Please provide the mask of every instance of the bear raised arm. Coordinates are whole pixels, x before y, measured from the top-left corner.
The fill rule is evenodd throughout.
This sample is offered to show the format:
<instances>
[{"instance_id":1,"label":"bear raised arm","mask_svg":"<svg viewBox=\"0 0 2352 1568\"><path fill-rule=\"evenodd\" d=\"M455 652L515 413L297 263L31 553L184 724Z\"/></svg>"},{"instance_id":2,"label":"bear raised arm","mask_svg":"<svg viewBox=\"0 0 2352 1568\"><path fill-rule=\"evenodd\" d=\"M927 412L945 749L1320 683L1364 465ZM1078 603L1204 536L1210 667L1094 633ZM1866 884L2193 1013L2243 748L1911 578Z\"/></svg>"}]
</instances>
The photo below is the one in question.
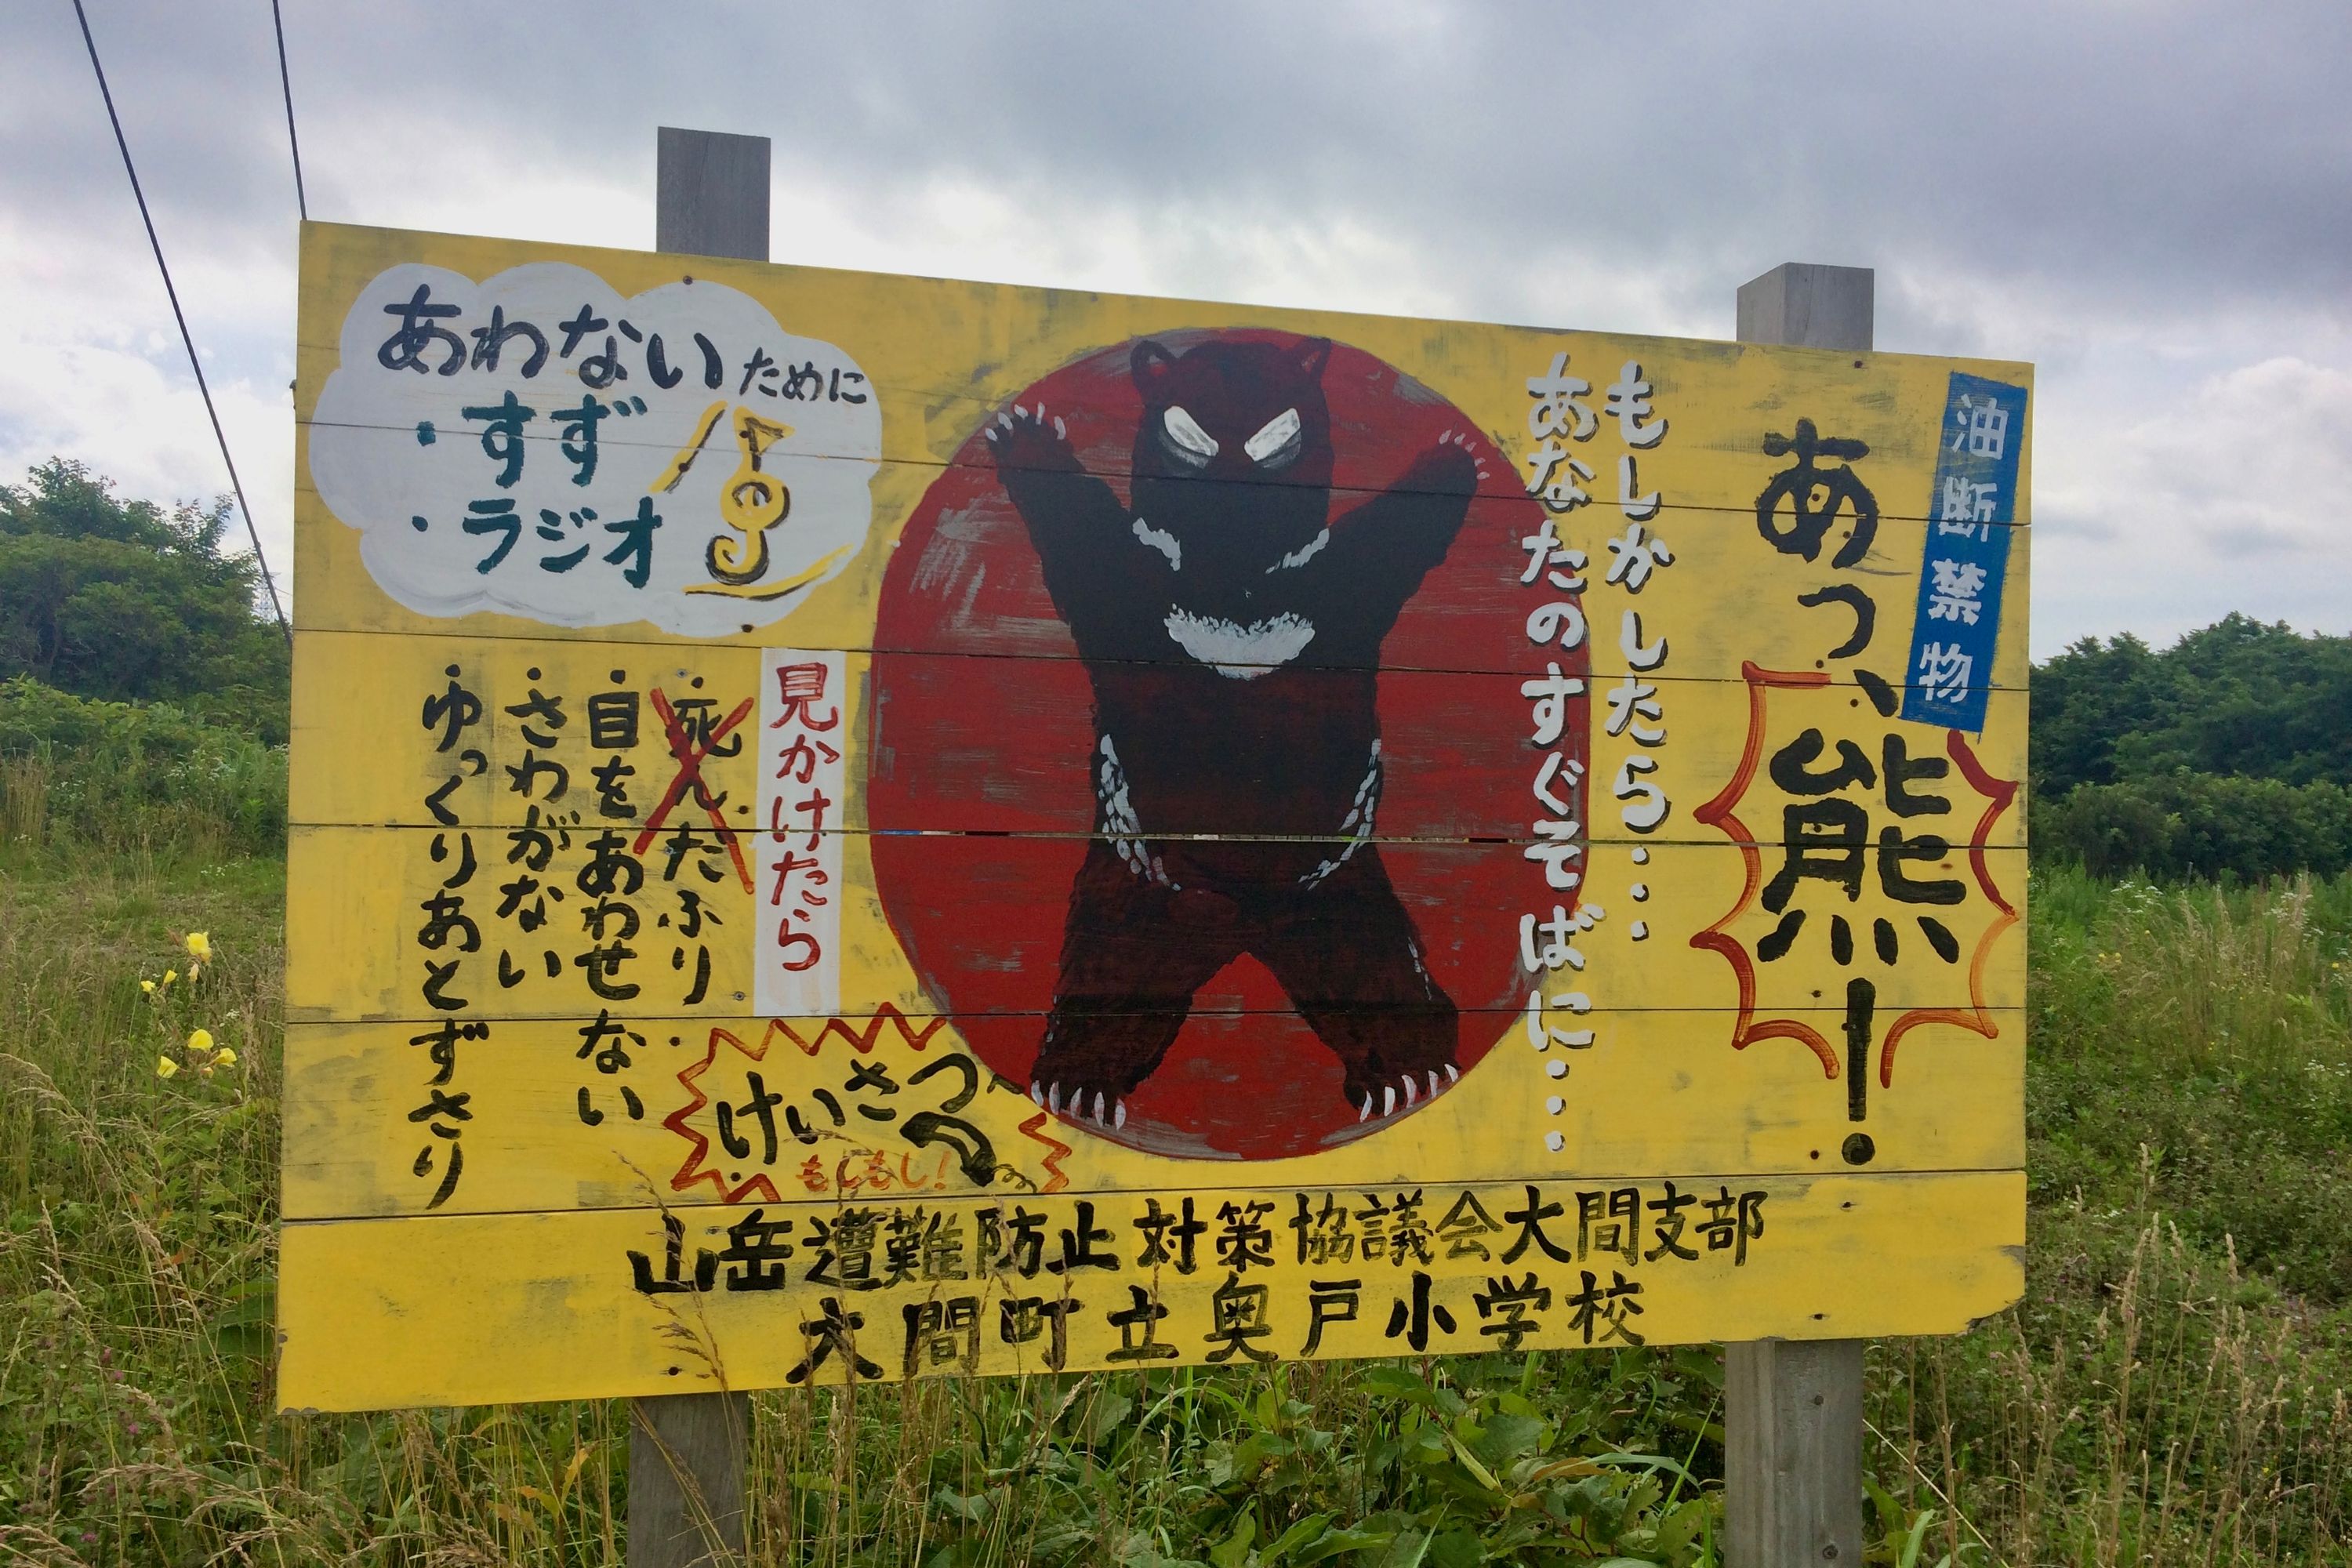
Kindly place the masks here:
<instances>
[{"instance_id":1,"label":"bear raised arm","mask_svg":"<svg viewBox=\"0 0 2352 1568\"><path fill-rule=\"evenodd\" d=\"M1066 424L1043 406L1016 405L995 416L984 433L1000 477L1039 558L1048 595L1073 635L1082 658L1133 656L1114 645L1132 638L1137 617L1150 610L1154 597L1148 580L1156 563L1163 574L1167 564L1139 545L1129 513L1105 481L1085 471L1066 434Z\"/></svg>"}]
</instances>

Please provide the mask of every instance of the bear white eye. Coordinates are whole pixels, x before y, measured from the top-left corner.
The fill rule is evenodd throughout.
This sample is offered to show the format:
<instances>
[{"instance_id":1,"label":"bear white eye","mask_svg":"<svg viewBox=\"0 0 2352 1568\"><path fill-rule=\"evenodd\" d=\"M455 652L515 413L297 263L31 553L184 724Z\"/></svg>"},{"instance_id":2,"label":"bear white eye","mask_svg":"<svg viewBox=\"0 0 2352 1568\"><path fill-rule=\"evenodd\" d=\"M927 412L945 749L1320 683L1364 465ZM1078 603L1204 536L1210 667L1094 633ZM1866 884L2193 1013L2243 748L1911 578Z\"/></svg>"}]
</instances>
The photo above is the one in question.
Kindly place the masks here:
<instances>
[{"instance_id":1,"label":"bear white eye","mask_svg":"<svg viewBox=\"0 0 2352 1568\"><path fill-rule=\"evenodd\" d=\"M1245 442L1244 452L1262 467L1277 467L1296 455L1301 445L1301 422L1297 409L1293 406L1269 422Z\"/></svg>"},{"instance_id":2,"label":"bear white eye","mask_svg":"<svg viewBox=\"0 0 2352 1568\"><path fill-rule=\"evenodd\" d=\"M1171 405L1163 415L1163 426L1171 449L1179 458L1193 467L1203 467L1219 450L1218 443L1202 429L1188 412L1180 405Z\"/></svg>"}]
</instances>

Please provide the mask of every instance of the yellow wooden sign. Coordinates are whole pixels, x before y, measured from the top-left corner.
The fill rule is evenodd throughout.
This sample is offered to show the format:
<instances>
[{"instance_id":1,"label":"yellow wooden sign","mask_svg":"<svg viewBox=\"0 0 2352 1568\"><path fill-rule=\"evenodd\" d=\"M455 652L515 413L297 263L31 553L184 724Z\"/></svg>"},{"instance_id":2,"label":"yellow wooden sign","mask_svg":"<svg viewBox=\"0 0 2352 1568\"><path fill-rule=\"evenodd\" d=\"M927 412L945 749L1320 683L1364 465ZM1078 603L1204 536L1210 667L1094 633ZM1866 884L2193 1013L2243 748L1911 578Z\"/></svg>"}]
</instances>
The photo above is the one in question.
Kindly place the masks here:
<instances>
[{"instance_id":1,"label":"yellow wooden sign","mask_svg":"<svg viewBox=\"0 0 2352 1568\"><path fill-rule=\"evenodd\" d=\"M280 1394L289 1408L356 1409L986 1373L1755 1338L1949 1332L2021 1289L2029 368L1135 299L315 225L303 230Z\"/></svg>"}]
</instances>

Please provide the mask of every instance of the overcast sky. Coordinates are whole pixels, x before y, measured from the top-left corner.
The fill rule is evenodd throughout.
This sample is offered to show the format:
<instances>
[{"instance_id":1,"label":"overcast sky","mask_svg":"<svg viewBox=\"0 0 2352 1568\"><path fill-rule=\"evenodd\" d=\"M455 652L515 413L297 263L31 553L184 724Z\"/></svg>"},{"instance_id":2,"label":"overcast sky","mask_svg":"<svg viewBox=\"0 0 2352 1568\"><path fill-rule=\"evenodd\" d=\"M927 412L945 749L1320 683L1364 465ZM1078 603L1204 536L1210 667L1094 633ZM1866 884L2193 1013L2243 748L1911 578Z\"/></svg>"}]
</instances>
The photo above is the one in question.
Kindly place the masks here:
<instances>
[{"instance_id":1,"label":"overcast sky","mask_svg":"<svg viewBox=\"0 0 2352 1568\"><path fill-rule=\"evenodd\" d=\"M2341 634L2352 626L2352 9L2341 0L2097 0L1922 5L951 4L468 4L283 0L310 214L323 219L621 247L650 247L657 123L774 137L774 260L1270 303L1727 338L1737 284L1784 258L1875 267L1881 349L2029 359L2039 364L2032 647L2043 658L2077 637L2130 630L2160 643L2233 610ZM67 0L0 4L0 481L54 453L83 458L136 497L207 497L226 488ZM289 562L296 210L268 0L86 0L99 47L273 565Z\"/></svg>"}]
</instances>

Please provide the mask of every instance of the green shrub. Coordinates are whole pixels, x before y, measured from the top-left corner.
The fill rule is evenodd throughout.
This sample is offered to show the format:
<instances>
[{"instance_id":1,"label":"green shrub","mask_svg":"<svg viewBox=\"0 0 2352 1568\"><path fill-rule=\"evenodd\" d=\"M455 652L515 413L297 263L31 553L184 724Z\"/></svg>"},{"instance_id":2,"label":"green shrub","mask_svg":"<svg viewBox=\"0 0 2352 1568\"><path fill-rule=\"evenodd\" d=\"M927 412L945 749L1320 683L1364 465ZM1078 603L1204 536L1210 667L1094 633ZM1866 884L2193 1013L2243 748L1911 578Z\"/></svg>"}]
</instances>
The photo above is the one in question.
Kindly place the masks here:
<instances>
[{"instance_id":1,"label":"green shrub","mask_svg":"<svg viewBox=\"0 0 2352 1568\"><path fill-rule=\"evenodd\" d=\"M2057 800L2034 804L2032 838L2037 856L2077 862L2103 879L2137 873L2170 882L2197 878L2232 878L2248 882L2305 871L2329 877L2352 867L2352 789L2326 779L2295 785L2271 779L2181 772L2111 784L2082 784Z\"/></svg>"},{"instance_id":2,"label":"green shrub","mask_svg":"<svg viewBox=\"0 0 2352 1568\"><path fill-rule=\"evenodd\" d=\"M105 701L73 696L26 677L0 681L0 832L12 850L84 847L163 855L283 852L287 818L287 752L167 705Z\"/></svg>"},{"instance_id":3,"label":"green shrub","mask_svg":"<svg viewBox=\"0 0 2352 1568\"><path fill-rule=\"evenodd\" d=\"M206 507L186 502L168 510L150 501L121 500L110 481L76 462L56 458L30 469L23 487L0 486L0 679L25 675L79 696L121 701L169 702L205 721L280 744L287 739L290 644L278 627L256 617L258 568L253 557L229 549L232 513L226 497Z\"/></svg>"},{"instance_id":4,"label":"green shrub","mask_svg":"<svg viewBox=\"0 0 2352 1568\"><path fill-rule=\"evenodd\" d=\"M2158 651L2128 634L2106 641L2085 637L2034 669L2030 689L2036 791L2057 797L2084 784L2115 784L2159 778L2178 770L2274 779L2292 784L2352 777L2352 637L2301 634L2283 624L2266 625L2235 613Z\"/></svg>"}]
</instances>

